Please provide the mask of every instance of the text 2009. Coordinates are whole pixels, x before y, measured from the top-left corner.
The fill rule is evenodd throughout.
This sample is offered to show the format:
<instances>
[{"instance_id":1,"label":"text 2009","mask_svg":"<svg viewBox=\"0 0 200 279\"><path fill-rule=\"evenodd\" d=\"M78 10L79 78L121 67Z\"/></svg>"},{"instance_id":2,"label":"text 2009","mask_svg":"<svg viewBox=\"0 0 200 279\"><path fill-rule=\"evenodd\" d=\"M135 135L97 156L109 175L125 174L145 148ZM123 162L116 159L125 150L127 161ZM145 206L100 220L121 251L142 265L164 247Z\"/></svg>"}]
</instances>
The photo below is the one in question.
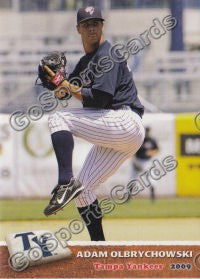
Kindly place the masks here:
<instances>
[{"instance_id":1,"label":"text 2009","mask_svg":"<svg viewBox=\"0 0 200 279\"><path fill-rule=\"evenodd\" d=\"M186 264L173 263L170 265L170 269L175 270L181 270L179 269L184 270L190 270L191 268L191 264L188 263Z\"/></svg>"}]
</instances>

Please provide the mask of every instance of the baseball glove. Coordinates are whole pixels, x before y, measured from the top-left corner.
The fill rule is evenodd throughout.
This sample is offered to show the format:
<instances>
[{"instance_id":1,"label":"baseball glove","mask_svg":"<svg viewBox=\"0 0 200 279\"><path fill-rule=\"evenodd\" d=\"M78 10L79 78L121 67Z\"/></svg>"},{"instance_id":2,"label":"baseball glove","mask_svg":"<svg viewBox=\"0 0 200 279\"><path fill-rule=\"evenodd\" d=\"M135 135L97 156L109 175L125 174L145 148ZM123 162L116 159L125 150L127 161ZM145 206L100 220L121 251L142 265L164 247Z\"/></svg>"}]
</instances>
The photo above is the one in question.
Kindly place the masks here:
<instances>
[{"instance_id":1,"label":"baseball glove","mask_svg":"<svg viewBox=\"0 0 200 279\"><path fill-rule=\"evenodd\" d=\"M55 51L50 53L41 60L39 65L38 68L38 77L41 81L41 85L45 88L46 88L50 90L55 90L62 82L62 81L66 79L67 74L65 69L67 61L65 56L63 52L59 52ZM55 73L54 77L51 77L45 69L45 66L47 66Z\"/></svg>"}]
</instances>

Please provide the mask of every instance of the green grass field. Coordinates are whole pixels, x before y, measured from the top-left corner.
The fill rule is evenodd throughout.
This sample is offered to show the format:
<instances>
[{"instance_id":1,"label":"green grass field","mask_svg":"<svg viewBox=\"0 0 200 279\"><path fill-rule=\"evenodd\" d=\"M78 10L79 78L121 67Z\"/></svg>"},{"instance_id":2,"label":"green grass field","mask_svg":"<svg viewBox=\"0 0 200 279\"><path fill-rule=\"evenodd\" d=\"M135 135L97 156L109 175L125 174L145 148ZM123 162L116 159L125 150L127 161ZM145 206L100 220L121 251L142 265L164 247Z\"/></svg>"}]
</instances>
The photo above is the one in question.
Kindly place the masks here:
<instances>
[{"instance_id":1,"label":"green grass field","mask_svg":"<svg viewBox=\"0 0 200 279\"><path fill-rule=\"evenodd\" d=\"M184 199L179 198L175 199L159 199L153 203L148 199L133 199L128 202L121 205L116 205L112 212L105 215L105 218L148 218L172 218L195 217L200 217L200 198L186 198ZM43 209L47 204L49 200L18 200L14 201L10 200L2 200L0 203L0 221L32 220L47 220L47 219L43 214ZM77 210L73 202L72 202L56 215L48 217L48 220L61 220L70 219L79 217Z\"/></svg>"},{"instance_id":2,"label":"green grass field","mask_svg":"<svg viewBox=\"0 0 200 279\"><path fill-rule=\"evenodd\" d=\"M104 215L103 224L106 237L107 240L157 240L196 240L200 241L200 198L186 198L182 199L160 199L153 203L147 199L134 199L122 205L117 205L111 213ZM69 223L75 218L80 218L76 208L73 202L64 208L64 210L55 215L46 218L43 214L43 210L49 200L19 200L15 201L7 200L0 201L0 202L0 241L5 239L6 234L10 233L34 230L50 230L55 232L62 228L68 228ZM80 234L72 235L72 240L90 240L87 232L85 228Z\"/></svg>"}]
</instances>

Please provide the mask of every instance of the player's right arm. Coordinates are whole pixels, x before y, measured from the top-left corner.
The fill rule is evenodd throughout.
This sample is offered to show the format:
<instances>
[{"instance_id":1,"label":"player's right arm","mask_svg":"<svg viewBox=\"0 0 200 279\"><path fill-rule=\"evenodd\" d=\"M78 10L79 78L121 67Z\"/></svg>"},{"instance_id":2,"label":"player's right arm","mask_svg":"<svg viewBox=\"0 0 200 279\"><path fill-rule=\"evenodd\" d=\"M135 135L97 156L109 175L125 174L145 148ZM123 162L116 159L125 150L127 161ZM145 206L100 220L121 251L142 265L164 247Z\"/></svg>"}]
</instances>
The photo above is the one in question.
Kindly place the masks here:
<instances>
[{"instance_id":1,"label":"player's right arm","mask_svg":"<svg viewBox=\"0 0 200 279\"><path fill-rule=\"evenodd\" d=\"M74 85L69 83L69 81L65 80L64 80L60 86L54 91L55 96L59 99L60 99L67 93L73 96L82 102L83 100L82 94L81 91L81 87L75 86Z\"/></svg>"},{"instance_id":2,"label":"player's right arm","mask_svg":"<svg viewBox=\"0 0 200 279\"><path fill-rule=\"evenodd\" d=\"M109 74L107 73L104 74L103 77L99 78L94 77L94 79L91 87L86 87L88 88L77 86L69 82L72 81L78 85L82 85L79 78L79 74L81 70L81 60L80 60L74 70L69 76L68 80L63 81L62 85L58 87L55 91L55 96L58 98L62 97L66 92L71 95L73 96L82 102L84 107L104 108L108 108L111 101L112 100L115 88L115 81L113 84L113 80L116 79L116 70L114 74L112 70Z\"/></svg>"},{"instance_id":3,"label":"player's right arm","mask_svg":"<svg viewBox=\"0 0 200 279\"><path fill-rule=\"evenodd\" d=\"M105 108L107 108L113 96L103 91L88 88L84 88L84 91L83 89L79 87L69 83L69 81L65 80L62 83L62 85L58 87L55 91L55 96L59 99L60 99L67 93L73 96L82 102L85 107Z\"/></svg>"}]
</instances>

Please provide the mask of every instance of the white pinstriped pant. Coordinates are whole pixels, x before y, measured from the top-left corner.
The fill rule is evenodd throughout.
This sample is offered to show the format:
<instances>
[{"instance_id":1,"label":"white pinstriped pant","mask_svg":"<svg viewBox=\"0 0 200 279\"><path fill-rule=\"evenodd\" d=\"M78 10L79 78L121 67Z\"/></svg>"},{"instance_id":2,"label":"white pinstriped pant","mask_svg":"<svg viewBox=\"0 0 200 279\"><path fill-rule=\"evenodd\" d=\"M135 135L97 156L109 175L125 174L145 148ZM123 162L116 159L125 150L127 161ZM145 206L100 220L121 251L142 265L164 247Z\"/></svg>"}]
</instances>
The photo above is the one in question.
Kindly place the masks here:
<instances>
[{"instance_id":1,"label":"white pinstriped pant","mask_svg":"<svg viewBox=\"0 0 200 279\"><path fill-rule=\"evenodd\" d=\"M113 175L123 162L137 152L143 142L145 133L141 118L128 107L124 107L118 110L86 108L68 108L64 110L52 113L49 117L49 124L50 132L52 133L63 130L70 131L75 136L82 138L95 145L91 149L78 176L79 181L84 185L85 189L75 200L76 206L79 207L83 207L87 206L95 201L96 197L93 191L98 185L104 182L112 175Z\"/></svg>"}]
</instances>

